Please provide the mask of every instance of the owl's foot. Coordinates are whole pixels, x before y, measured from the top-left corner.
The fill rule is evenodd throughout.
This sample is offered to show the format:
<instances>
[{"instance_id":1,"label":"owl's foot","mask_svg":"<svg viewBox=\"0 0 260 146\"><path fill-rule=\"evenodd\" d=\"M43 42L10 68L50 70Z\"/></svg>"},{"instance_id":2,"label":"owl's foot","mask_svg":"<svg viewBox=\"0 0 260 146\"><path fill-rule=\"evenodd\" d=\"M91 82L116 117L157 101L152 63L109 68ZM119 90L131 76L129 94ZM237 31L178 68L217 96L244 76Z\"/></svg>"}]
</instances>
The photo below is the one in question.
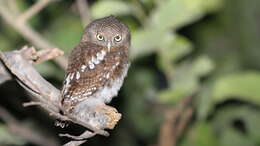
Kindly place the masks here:
<instances>
[{"instance_id":1,"label":"owl's foot","mask_svg":"<svg viewBox=\"0 0 260 146\"><path fill-rule=\"evenodd\" d=\"M63 128L67 127L69 124L67 121L56 120L54 124L55 124L55 126Z\"/></svg>"},{"instance_id":2,"label":"owl's foot","mask_svg":"<svg viewBox=\"0 0 260 146\"><path fill-rule=\"evenodd\" d=\"M59 136L73 139L77 141L83 141L89 138L98 134L98 131L102 131L102 129L113 129L118 122L121 118L121 114L117 112L118 111L114 108L110 106L104 105L99 105L95 107L94 107L92 112L89 107L86 114L85 112L82 111L82 113L84 113L84 119L82 116L81 119L73 119L76 120L82 120L87 121L87 125L89 125L85 127L91 126L95 128L100 130L93 130L93 132L87 130L82 134L80 136L76 136L68 134L59 134ZM103 132L106 132L100 135L108 136L110 134L105 131Z\"/></svg>"}]
</instances>

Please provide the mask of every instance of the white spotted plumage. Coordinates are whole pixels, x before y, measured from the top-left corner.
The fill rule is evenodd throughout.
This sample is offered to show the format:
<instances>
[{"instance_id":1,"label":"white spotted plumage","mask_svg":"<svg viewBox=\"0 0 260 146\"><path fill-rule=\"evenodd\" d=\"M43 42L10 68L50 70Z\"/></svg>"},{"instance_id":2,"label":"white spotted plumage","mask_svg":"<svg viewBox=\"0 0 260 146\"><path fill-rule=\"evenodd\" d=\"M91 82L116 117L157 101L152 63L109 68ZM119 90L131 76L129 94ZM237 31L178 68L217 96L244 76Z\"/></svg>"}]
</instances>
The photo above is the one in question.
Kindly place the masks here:
<instances>
[{"instance_id":1,"label":"white spotted plumage","mask_svg":"<svg viewBox=\"0 0 260 146\"><path fill-rule=\"evenodd\" d=\"M82 65L81 68L81 72L84 72L87 67L86 65Z\"/></svg>"},{"instance_id":2,"label":"white spotted plumage","mask_svg":"<svg viewBox=\"0 0 260 146\"><path fill-rule=\"evenodd\" d=\"M100 89L100 92L99 92L93 96L89 98L88 99L81 102L77 105L75 106L75 110L78 111L79 111L85 108L86 103L84 102L90 102L88 101L94 100L96 102L105 103L109 103L112 99L112 98L118 94L118 92L122 85L125 77L127 74L128 69L130 65L128 64L127 64L124 69L121 77L117 79L115 79L111 86L105 86ZM97 99L101 99L102 100L97 100Z\"/></svg>"},{"instance_id":3,"label":"white spotted plumage","mask_svg":"<svg viewBox=\"0 0 260 146\"><path fill-rule=\"evenodd\" d=\"M93 64L97 64L96 65L100 63L100 59L99 61L96 57L93 56L91 60Z\"/></svg>"},{"instance_id":4,"label":"white spotted plumage","mask_svg":"<svg viewBox=\"0 0 260 146\"><path fill-rule=\"evenodd\" d=\"M112 97L116 96L119 90L122 85L123 81L129 66L128 55L128 49L130 46L130 33L126 25L122 24L114 17L108 17L96 21L88 25L85 31L86 35L83 35L81 42L74 48L69 58L68 67L66 71L67 76L64 83L63 88L61 105L66 112L70 112L76 107L75 109L80 109L80 107L84 108L83 102L84 103L93 99L97 100L100 103L107 103L111 101ZM106 40L101 42L102 41L95 40L97 36L96 32L102 34ZM119 35L122 37L121 42L115 42L114 38Z\"/></svg>"},{"instance_id":5,"label":"white spotted plumage","mask_svg":"<svg viewBox=\"0 0 260 146\"><path fill-rule=\"evenodd\" d=\"M90 69L94 69L95 67L94 63L91 61L89 61L88 64Z\"/></svg>"},{"instance_id":6,"label":"white spotted plumage","mask_svg":"<svg viewBox=\"0 0 260 146\"><path fill-rule=\"evenodd\" d=\"M80 72L76 72L76 79L79 79L80 77Z\"/></svg>"}]
</instances>

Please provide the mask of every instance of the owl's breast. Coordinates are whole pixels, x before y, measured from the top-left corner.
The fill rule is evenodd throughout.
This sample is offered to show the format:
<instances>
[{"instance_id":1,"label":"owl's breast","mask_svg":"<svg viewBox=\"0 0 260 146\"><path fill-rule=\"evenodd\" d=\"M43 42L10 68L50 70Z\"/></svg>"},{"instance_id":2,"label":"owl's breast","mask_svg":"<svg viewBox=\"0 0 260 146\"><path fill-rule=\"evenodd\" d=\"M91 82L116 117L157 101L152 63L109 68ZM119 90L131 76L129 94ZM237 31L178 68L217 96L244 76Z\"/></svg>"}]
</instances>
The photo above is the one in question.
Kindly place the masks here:
<instances>
[{"instance_id":1,"label":"owl's breast","mask_svg":"<svg viewBox=\"0 0 260 146\"><path fill-rule=\"evenodd\" d=\"M112 97L116 96L123 83L123 81L127 73L129 66L128 56L127 52L123 51L123 49L112 52L105 52L104 50L100 49L91 50L90 52L85 49L81 48L78 52L77 49L74 54L70 59L70 61L67 72L67 77L66 77L62 92L62 106L66 109L71 109L80 102L87 99L92 98L97 99L104 103L107 103L111 101Z\"/></svg>"},{"instance_id":2,"label":"owl's breast","mask_svg":"<svg viewBox=\"0 0 260 146\"><path fill-rule=\"evenodd\" d=\"M126 77L128 69L130 65L129 64L125 64L120 75L121 76L119 76L115 78L111 78L111 80L108 80L104 86L100 87L97 92L95 92L94 96L93 94L93 98L97 98L101 100L102 100L103 103L109 103L112 99L113 97L117 96L118 92L120 89L123 83L125 77Z\"/></svg>"}]
</instances>

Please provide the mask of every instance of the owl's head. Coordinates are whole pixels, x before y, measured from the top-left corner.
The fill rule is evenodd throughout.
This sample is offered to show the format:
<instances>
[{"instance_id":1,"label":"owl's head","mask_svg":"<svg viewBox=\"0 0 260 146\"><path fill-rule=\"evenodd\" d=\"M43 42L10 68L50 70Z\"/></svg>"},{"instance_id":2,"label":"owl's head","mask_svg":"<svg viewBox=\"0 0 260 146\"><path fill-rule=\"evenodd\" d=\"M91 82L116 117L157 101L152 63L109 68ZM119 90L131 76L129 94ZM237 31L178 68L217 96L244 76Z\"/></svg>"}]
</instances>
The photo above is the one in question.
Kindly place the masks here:
<instances>
[{"instance_id":1,"label":"owl's head","mask_svg":"<svg viewBox=\"0 0 260 146\"><path fill-rule=\"evenodd\" d=\"M130 33L128 27L113 16L109 16L99 19L95 20L88 25L85 30L85 32L82 38L82 41L85 41L97 44L105 47L110 51L111 48L114 48L122 46L129 48L130 44Z\"/></svg>"}]
</instances>

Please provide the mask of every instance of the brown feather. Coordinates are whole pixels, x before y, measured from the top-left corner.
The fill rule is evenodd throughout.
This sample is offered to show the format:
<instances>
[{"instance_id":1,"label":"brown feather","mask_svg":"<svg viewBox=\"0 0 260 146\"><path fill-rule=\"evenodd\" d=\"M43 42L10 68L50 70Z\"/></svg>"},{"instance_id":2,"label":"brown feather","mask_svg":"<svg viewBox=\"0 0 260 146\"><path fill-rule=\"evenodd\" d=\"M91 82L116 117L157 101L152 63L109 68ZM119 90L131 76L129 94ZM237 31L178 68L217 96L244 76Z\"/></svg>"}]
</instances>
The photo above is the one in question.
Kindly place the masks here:
<instances>
[{"instance_id":1,"label":"brown feather","mask_svg":"<svg viewBox=\"0 0 260 146\"><path fill-rule=\"evenodd\" d=\"M70 80L69 87L64 86L62 94L63 99L62 101L62 105L67 108L70 109L83 99L92 96L102 87L106 85L107 86L118 76L122 74L123 69L128 62L128 53L124 47L115 48L111 49L111 53L106 51L106 55L105 55L103 60L92 69L89 68L88 62L100 52L103 50L105 52L104 47L88 42L81 42L72 52L69 58L69 62L66 74L69 75L73 74L73 78L74 79ZM81 73L79 79L75 78L77 73ZM81 67L84 65L87 66L83 72ZM88 92L92 94L83 95ZM65 87L67 91L65 94ZM109 77L107 78L108 73ZM66 85L66 83L63 84Z\"/></svg>"}]
</instances>

